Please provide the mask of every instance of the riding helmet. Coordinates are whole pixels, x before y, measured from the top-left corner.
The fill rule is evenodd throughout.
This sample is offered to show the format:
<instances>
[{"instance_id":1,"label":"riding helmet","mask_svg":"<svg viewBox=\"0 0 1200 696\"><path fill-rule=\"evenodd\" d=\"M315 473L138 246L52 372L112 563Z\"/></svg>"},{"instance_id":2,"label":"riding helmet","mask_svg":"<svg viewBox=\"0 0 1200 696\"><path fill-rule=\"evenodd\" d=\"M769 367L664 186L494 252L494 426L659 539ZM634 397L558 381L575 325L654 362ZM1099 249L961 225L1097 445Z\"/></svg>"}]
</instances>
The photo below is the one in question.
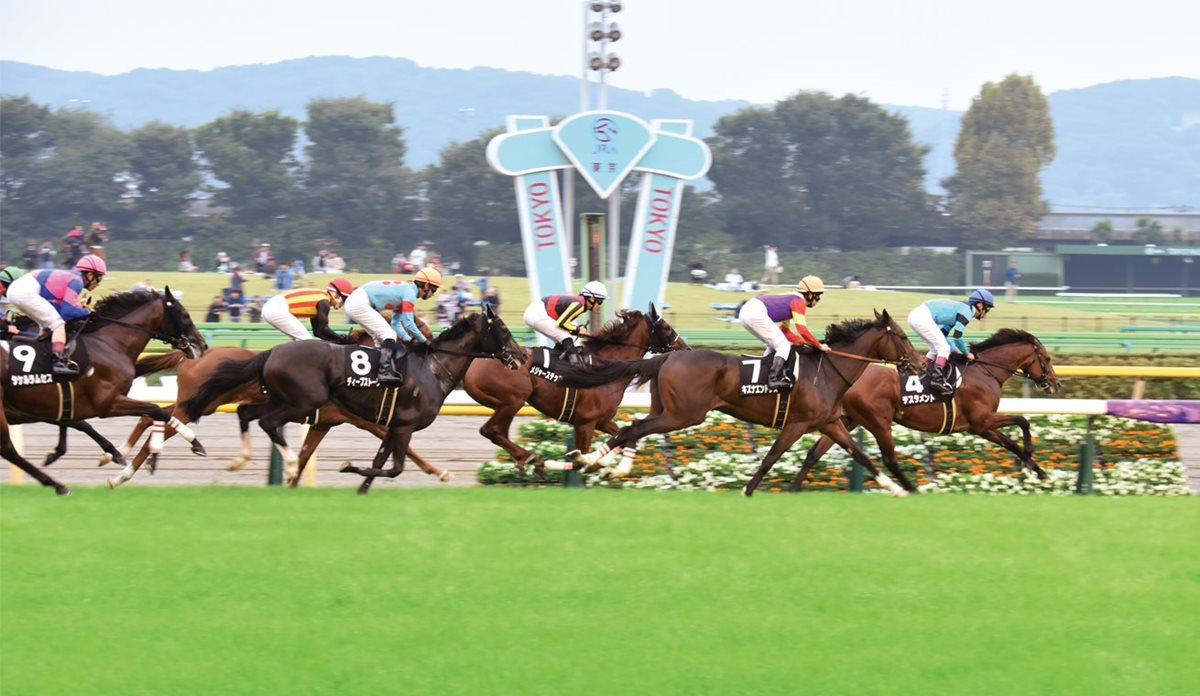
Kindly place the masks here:
<instances>
[{"instance_id":1,"label":"riding helmet","mask_svg":"<svg viewBox=\"0 0 1200 696\"><path fill-rule=\"evenodd\" d=\"M353 285L346 278L340 277L331 281L327 286L327 291L335 291L344 297L348 297L354 290Z\"/></svg>"},{"instance_id":2,"label":"riding helmet","mask_svg":"<svg viewBox=\"0 0 1200 696\"><path fill-rule=\"evenodd\" d=\"M82 272L89 271L104 276L107 272L106 264L104 260L93 254L89 254L81 257L75 265L75 270Z\"/></svg>"},{"instance_id":3,"label":"riding helmet","mask_svg":"<svg viewBox=\"0 0 1200 696\"><path fill-rule=\"evenodd\" d=\"M17 267L11 265L0 270L0 283L3 283L7 287L18 278L24 275L24 271Z\"/></svg>"},{"instance_id":4,"label":"riding helmet","mask_svg":"<svg viewBox=\"0 0 1200 696\"><path fill-rule=\"evenodd\" d=\"M579 294L584 297L591 297L600 300L605 300L607 297L607 289L601 282L593 280L584 285Z\"/></svg>"},{"instance_id":5,"label":"riding helmet","mask_svg":"<svg viewBox=\"0 0 1200 696\"><path fill-rule=\"evenodd\" d=\"M414 281L427 284L437 288L442 287L442 280L440 272L436 269L431 267L427 267L419 270L414 276Z\"/></svg>"},{"instance_id":6,"label":"riding helmet","mask_svg":"<svg viewBox=\"0 0 1200 696\"><path fill-rule=\"evenodd\" d=\"M968 306L973 306L977 303L983 303L986 308L991 309L994 307L994 299L992 293L986 289L981 288L973 290L967 300Z\"/></svg>"},{"instance_id":7,"label":"riding helmet","mask_svg":"<svg viewBox=\"0 0 1200 696\"><path fill-rule=\"evenodd\" d=\"M825 292L825 287L823 281L818 277L814 275L809 275L802 278L798 283L796 288L798 292L819 294Z\"/></svg>"}]
</instances>

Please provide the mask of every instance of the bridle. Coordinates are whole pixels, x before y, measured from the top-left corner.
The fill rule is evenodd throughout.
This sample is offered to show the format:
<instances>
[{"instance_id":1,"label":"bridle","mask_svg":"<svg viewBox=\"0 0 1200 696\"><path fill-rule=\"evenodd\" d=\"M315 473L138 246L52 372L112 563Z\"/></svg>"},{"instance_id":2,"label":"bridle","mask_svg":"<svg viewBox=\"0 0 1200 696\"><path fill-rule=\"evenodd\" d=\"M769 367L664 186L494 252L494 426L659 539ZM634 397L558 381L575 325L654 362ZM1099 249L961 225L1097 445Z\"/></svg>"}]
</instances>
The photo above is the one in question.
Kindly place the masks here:
<instances>
[{"instance_id":1,"label":"bridle","mask_svg":"<svg viewBox=\"0 0 1200 696\"><path fill-rule=\"evenodd\" d=\"M828 354L874 364L894 365L899 372L914 374L916 369L904 351L897 333L892 330L892 326L890 323L883 328L897 355L902 356L896 361L879 358L872 358L830 349ZM830 365L842 380L849 385L853 384L841 372L839 368L831 360ZM822 352L822 360L825 352ZM818 363L818 373L820 365Z\"/></svg>"},{"instance_id":2,"label":"bridle","mask_svg":"<svg viewBox=\"0 0 1200 696\"><path fill-rule=\"evenodd\" d=\"M685 349L679 346L682 337L672 328L670 337L666 336L662 326L663 320L661 316L653 317L648 314L643 314L642 318L647 322L649 336L646 345L624 342L598 336L591 336L597 338L606 344L611 345L635 348L654 354L662 354Z\"/></svg>"},{"instance_id":3,"label":"bridle","mask_svg":"<svg viewBox=\"0 0 1200 696\"><path fill-rule=\"evenodd\" d=\"M168 344L173 348L184 352L190 356L194 356L198 351L199 346L187 336L179 319L175 314L172 308L177 301L168 301L165 295L160 294L159 299L163 306L164 326L170 325L169 332L152 330L146 327L135 325L115 318L99 316L89 314L83 325L93 321L114 324L146 333L153 339Z\"/></svg>"},{"instance_id":4,"label":"bridle","mask_svg":"<svg viewBox=\"0 0 1200 696\"><path fill-rule=\"evenodd\" d=\"M431 342L427 347L431 357L444 374L448 373L434 354L439 353L464 357L494 359L499 360L511 369L517 369L521 363L511 352L505 344L504 338L495 335L494 326L497 319L489 316L485 318L484 340L485 344L490 339L500 344L498 349L490 350L484 345L480 351L463 351L435 346Z\"/></svg>"},{"instance_id":5,"label":"bridle","mask_svg":"<svg viewBox=\"0 0 1200 696\"><path fill-rule=\"evenodd\" d=\"M1050 380L1050 369L1046 359L1043 355L1043 347L1039 342L1033 343L1034 355L1038 364L1041 378L1035 378L1026 367L1014 368L976 358L973 363L978 364L995 379L999 382L1004 381L995 377L988 368L993 367L1007 372L1010 376L1019 373L1034 383L1042 390L1049 392L1052 386Z\"/></svg>"}]
</instances>

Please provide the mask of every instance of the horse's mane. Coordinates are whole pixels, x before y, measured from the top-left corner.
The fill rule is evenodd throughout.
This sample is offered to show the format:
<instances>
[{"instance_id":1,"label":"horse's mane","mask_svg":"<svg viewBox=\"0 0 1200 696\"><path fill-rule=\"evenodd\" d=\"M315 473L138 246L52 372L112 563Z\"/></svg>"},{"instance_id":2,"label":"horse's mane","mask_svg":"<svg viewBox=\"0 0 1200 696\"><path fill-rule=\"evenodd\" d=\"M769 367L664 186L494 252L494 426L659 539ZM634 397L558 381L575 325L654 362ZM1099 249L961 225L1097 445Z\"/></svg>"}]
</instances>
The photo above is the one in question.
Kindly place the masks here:
<instances>
[{"instance_id":1,"label":"horse's mane","mask_svg":"<svg viewBox=\"0 0 1200 696\"><path fill-rule=\"evenodd\" d=\"M435 336L434 340L440 343L457 339L465 335L470 331L479 315L478 313L473 313L459 319L453 324Z\"/></svg>"},{"instance_id":2,"label":"horse's mane","mask_svg":"<svg viewBox=\"0 0 1200 696\"><path fill-rule=\"evenodd\" d=\"M146 290L132 290L109 295L99 300L92 309L93 320L88 322L81 331L85 333L94 331L106 325L104 321L96 321L96 319L120 319L134 310L139 308L151 301L161 299L157 292Z\"/></svg>"},{"instance_id":3,"label":"horse's mane","mask_svg":"<svg viewBox=\"0 0 1200 696\"><path fill-rule=\"evenodd\" d=\"M589 337L586 342L586 346L594 350L608 345L625 343L627 338L637 326L637 320L642 318L642 312L635 310L625 309L618 312L616 318L604 324L596 334Z\"/></svg>"},{"instance_id":4,"label":"horse's mane","mask_svg":"<svg viewBox=\"0 0 1200 696\"><path fill-rule=\"evenodd\" d=\"M981 352L991 348L1009 344L1022 342L1036 345L1038 341L1033 335L1023 330L1012 328L1002 328L986 339L978 343L970 344L971 352Z\"/></svg>"},{"instance_id":5,"label":"horse's mane","mask_svg":"<svg viewBox=\"0 0 1200 696\"><path fill-rule=\"evenodd\" d=\"M826 344L841 343L851 343L868 330L875 327L875 321L863 319L849 319L837 324L830 324L826 330Z\"/></svg>"}]
</instances>

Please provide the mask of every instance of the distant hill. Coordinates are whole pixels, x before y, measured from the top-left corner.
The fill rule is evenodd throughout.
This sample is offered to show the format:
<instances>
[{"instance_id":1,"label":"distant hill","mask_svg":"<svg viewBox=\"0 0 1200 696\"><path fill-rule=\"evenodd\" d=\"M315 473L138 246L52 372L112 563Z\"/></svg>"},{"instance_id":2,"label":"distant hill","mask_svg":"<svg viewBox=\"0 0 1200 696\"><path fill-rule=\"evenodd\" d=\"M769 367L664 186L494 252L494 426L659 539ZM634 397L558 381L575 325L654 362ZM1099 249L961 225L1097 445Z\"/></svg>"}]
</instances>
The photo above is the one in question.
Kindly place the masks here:
<instances>
[{"instance_id":1,"label":"distant hill","mask_svg":"<svg viewBox=\"0 0 1200 696\"><path fill-rule=\"evenodd\" d=\"M578 110L578 78L478 68L469 70L425 68L401 58L312 57L271 64L220 68L210 71L138 70L115 76L57 70L11 61L0 61L0 94L26 96L52 107L83 106L107 115L119 128L131 128L155 120L194 128L239 107L254 110L276 109L303 120L307 102L315 98L361 96L374 101L393 101L409 147L408 164L418 169L436 161L443 146L475 138L486 129L502 125L509 114L565 115ZM1053 205L1142 208L1185 205L1200 209L1200 79L1174 78L1117 82L1050 94L1059 155L1042 177L1047 196ZM752 105L749 101L691 101L665 88L646 93L610 88L608 106L647 118L689 118L695 121L697 136L706 137L719 117ZM926 160L928 189L939 192L937 182L953 172L953 146L962 112L915 107L884 105L908 118L915 138L933 148Z\"/></svg>"}]
</instances>

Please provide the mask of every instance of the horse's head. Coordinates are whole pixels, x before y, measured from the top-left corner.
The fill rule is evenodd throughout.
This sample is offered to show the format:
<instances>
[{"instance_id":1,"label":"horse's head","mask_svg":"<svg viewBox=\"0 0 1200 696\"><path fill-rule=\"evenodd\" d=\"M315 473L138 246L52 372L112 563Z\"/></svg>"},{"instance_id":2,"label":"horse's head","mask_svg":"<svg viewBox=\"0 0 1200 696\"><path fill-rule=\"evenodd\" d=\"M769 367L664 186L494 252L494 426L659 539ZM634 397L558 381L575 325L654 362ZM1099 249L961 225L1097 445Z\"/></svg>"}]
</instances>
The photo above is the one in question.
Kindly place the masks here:
<instances>
[{"instance_id":1,"label":"horse's head","mask_svg":"<svg viewBox=\"0 0 1200 696\"><path fill-rule=\"evenodd\" d=\"M510 370L518 370L523 363L524 353L501 318L497 315L490 305L484 305L481 317L482 340L480 346L480 351L498 359Z\"/></svg>"},{"instance_id":2,"label":"horse's head","mask_svg":"<svg viewBox=\"0 0 1200 696\"><path fill-rule=\"evenodd\" d=\"M188 358L193 359L201 357L208 347L206 341L194 324L185 308L173 295L169 287L164 288L161 298L163 313L162 333L170 345L176 349L183 351Z\"/></svg>"},{"instance_id":3,"label":"horse's head","mask_svg":"<svg viewBox=\"0 0 1200 696\"><path fill-rule=\"evenodd\" d=\"M643 316L649 331L648 350L653 353L663 353L678 350L691 350L687 344L664 318L658 313L654 303L650 303L648 312Z\"/></svg>"},{"instance_id":4,"label":"horse's head","mask_svg":"<svg viewBox=\"0 0 1200 696\"><path fill-rule=\"evenodd\" d=\"M1041 342L1035 338L1032 342L1033 351L1029 361L1021 367L1028 378L1035 382L1040 389L1051 394L1058 392L1061 386L1053 367L1051 357ZM1036 372L1033 370L1036 363Z\"/></svg>"},{"instance_id":5,"label":"horse's head","mask_svg":"<svg viewBox=\"0 0 1200 696\"><path fill-rule=\"evenodd\" d=\"M1059 390L1060 384L1052 365L1052 360L1041 341L1031 334L1023 330L1011 328L1003 328L984 340L971 346L972 352L976 353L980 364L997 366L1015 373L1020 372L1047 393L1054 393Z\"/></svg>"},{"instance_id":6,"label":"horse's head","mask_svg":"<svg viewBox=\"0 0 1200 696\"><path fill-rule=\"evenodd\" d=\"M886 309L881 312L874 310L875 317L873 327L880 330L880 334L877 338L876 344L877 355L884 360L895 362L899 371L903 373L918 373L923 360L922 356L912 344L903 330L890 315Z\"/></svg>"}]
</instances>

